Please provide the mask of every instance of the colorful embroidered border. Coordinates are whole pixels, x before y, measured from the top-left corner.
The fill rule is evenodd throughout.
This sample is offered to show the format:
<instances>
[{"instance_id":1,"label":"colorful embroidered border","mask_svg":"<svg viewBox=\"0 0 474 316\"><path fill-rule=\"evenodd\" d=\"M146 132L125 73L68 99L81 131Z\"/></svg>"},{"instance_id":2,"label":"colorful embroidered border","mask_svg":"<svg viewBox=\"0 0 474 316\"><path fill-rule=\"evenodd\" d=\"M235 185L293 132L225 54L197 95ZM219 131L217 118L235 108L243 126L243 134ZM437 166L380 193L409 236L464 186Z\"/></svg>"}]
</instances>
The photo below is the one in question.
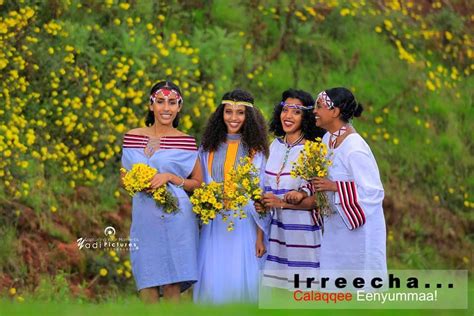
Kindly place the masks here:
<instances>
[{"instance_id":1,"label":"colorful embroidered border","mask_svg":"<svg viewBox=\"0 0 474 316\"><path fill-rule=\"evenodd\" d=\"M283 107L286 107L292 109L309 110L311 110L315 107L313 106L304 106L300 104L294 104L282 102L279 104Z\"/></svg>"},{"instance_id":2,"label":"colorful embroidered border","mask_svg":"<svg viewBox=\"0 0 474 316\"><path fill-rule=\"evenodd\" d=\"M183 101L182 97L179 93L179 92L173 89L161 88L154 92L150 97L150 102L152 105L155 101L159 93L162 93L166 101L168 101L169 96L173 93L175 94L179 104L180 103Z\"/></svg>"},{"instance_id":3,"label":"colorful embroidered border","mask_svg":"<svg viewBox=\"0 0 474 316\"><path fill-rule=\"evenodd\" d=\"M318 94L318 96L316 102L321 99L325 105L326 105L328 109L333 109L334 107L334 103L330 98L325 91L323 91Z\"/></svg>"}]
</instances>

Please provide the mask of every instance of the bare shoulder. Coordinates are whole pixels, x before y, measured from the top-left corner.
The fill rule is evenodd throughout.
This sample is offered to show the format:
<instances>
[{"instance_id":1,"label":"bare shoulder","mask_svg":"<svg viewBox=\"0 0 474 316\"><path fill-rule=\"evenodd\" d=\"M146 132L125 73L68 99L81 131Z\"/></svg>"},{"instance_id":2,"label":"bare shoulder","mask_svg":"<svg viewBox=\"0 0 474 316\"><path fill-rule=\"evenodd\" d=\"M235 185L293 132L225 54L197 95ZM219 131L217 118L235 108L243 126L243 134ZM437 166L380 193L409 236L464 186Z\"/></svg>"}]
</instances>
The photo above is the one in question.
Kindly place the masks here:
<instances>
[{"instance_id":1,"label":"bare shoulder","mask_svg":"<svg viewBox=\"0 0 474 316\"><path fill-rule=\"evenodd\" d=\"M137 135L146 136L146 128L142 128L144 127L140 128L137 128L129 130L126 134L132 134Z\"/></svg>"},{"instance_id":2,"label":"bare shoulder","mask_svg":"<svg viewBox=\"0 0 474 316\"><path fill-rule=\"evenodd\" d=\"M176 134L175 136L190 137L194 138L194 137L183 132L178 130L176 130Z\"/></svg>"}]
</instances>

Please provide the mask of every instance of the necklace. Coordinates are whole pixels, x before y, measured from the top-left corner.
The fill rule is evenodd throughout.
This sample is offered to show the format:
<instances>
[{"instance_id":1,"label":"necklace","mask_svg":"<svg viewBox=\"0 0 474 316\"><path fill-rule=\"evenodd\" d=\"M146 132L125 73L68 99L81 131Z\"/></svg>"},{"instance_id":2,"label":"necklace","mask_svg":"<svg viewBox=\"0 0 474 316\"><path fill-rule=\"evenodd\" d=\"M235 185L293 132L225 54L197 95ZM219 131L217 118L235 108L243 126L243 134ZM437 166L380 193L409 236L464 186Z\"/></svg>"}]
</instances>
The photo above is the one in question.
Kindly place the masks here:
<instances>
[{"instance_id":1,"label":"necklace","mask_svg":"<svg viewBox=\"0 0 474 316\"><path fill-rule=\"evenodd\" d=\"M161 140L161 137L155 138L157 137L153 138L149 137L148 140L147 144L144 150L146 156L149 158L159 149Z\"/></svg>"},{"instance_id":2,"label":"necklace","mask_svg":"<svg viewBox=\"0 0 474 316\"><path fill-rule=\"evenodd\" d=\"M337 140L338 137L344 135L346 132L348 128L347 125L343 125L340 129L333 133L332 132L330 137L329 144L329 148L335 148L335 147Z\"/></svg>"},{"instance_id":3,"label":"necklace","mask_svg":"<svg viewBox=\"0 0 474 316\"><path fill-rule=\"evenodd\" d=\"M276 180L277 188L278 190L280 182L280 177L288 161L289 154L292 148L297 145L303 140L304 136L302 133L293 143L288 143L287 140L287 136L285 135L284 141L286 145L286 149L285 154L281 167L276 176Z\"/></svg>"}]
</instances>

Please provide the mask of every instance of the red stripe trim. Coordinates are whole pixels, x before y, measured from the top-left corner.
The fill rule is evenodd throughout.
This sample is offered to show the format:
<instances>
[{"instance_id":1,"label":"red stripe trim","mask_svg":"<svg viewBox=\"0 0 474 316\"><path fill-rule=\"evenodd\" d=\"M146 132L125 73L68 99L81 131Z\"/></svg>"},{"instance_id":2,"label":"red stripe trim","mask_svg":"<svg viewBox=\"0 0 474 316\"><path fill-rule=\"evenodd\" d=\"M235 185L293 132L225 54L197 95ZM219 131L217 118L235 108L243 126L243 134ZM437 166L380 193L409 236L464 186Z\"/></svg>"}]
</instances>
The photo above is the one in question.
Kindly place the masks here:
<instances>
[{"instance_id":1,"label":"red stripe trim","mask_svg":"<svg viewBox=\"0 0 474 316\"><path fill-rule=\"evenodd\" d=\"M192 146L196 146L196 143L194 142L173 142L165 141L161 141L160 144L169 145L177 145Z\"/></svg>"},{"instance_id":2,"label":"red stripe trim","mask_svg":"<svg viewBox=\"0 0 474 316\"><path fill-rule=\"evenodd\" d=\"M191 140L195 141L195 138L191 136L162 136L161 139L177 140L181 139L186 141ZM150 136L144 135L130 134L128 133L123 136L125 137L129 137L133 138L146 139L150 138Z\"/></svg>"},{"instance_id":3,"label":"red stripe trim","mask_svg":"<svg viewBox=\"0 0 474 316\"><path fill-rule=\"evenodd\" d=\"M142 135L132 134L128 134L128 133L124 135L124 137L128 137L139 138L148 138L149 136Z\"/></svg>"},{"instance_id":4,"label":"red stripe trim","mask_svg":"<svg viewBox=\"0 0 474 316\"><path fill-rule=\"evenodd\" d=\"M312 218L314 222L314 225L319 225L316 214L316 209L313 209L311 212Z\"/></svg>"},{"instance_id":5,"label":"red stripe trim","mask_svg":"<svg viewBox=\"0 0 474 316\"><path fill-rule=\"evenodd\" d=\"M366 220L365 213L358 202L358 195L356 186L354 182L349 182L353 195L354 199L354 207L357 208L358 211L362 218L362 225L365 224Z\"/></svg>"},{"instance_id":6,"label":"red stripe trim","mask_svg":"<svg viewBox=\"0 0 474 316\"><path fill-rule=\"evenodd\" d=\"M347 195L347 205L348 209L352 212L353 215L355 226L354 228L357 228L362 225L362 220L357 209L353 206L352 199L352 192L349 185L349 182L343 182L343 187L345 191L344 191Z\"/></svg>"},{"instance_id":7,"label":"red stripe trim","mask_svg":"<svg viewBox=\"0 0 474 316\"><path fill-rule=\"evenodd\" d=\"M351 226L351 230L355 228L354 221L347 208L346 204L346 200L344 195L342 186L342 182L337 181L338 192L341 203L342 208L344 211L347 219L348 219Z\"/></svg>"},{"instance_id":8,"label":"red stripe trim","mask_svg":"<svg viewBox=\"0 0 474 316\"><path fill-rule=\"evenodd\" d=\"M164 137L160 137L164 140L166 139L167 140L188 140L188 141L190 140L195 141L195 138L190 136L162 136Z\"/></svg>"},{"instance_id":9,"label":"red stripe trim","mask_svg":"<svg viewBox=\"0 0 474 316\"><path fill-rule=\"evenodd\" d=\"M348 198L349 206L355 216L356 220L357 220L357 224L355 228L356 228L360 227L363 223L363 220L359 210L355 207L354 202L354 198L352 189L351 184L351 182L344 182L343 184L345 188Z\"/></svg>"}]
</instances>

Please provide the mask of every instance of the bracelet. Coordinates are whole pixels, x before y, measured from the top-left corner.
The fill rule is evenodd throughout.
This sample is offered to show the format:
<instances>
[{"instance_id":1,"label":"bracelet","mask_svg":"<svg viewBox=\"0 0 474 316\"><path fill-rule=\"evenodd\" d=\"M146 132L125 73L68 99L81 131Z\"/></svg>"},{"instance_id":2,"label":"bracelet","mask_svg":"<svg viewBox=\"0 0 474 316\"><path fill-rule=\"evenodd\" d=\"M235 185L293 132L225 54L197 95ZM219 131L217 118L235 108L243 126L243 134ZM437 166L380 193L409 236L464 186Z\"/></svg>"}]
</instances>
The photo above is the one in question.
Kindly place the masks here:
<instances>
[{"instance_id":1,"label":"bracelet","mask_svg":"<svg viewBox=\"0 0 474 316\"><path fill-rule=\"evenodd\" d=\"M183 177L179 176L182 180L181 184L177 185L175 185L179 188L183 188L184 186L185 179Z\"/></svg>"}]
</instances>

